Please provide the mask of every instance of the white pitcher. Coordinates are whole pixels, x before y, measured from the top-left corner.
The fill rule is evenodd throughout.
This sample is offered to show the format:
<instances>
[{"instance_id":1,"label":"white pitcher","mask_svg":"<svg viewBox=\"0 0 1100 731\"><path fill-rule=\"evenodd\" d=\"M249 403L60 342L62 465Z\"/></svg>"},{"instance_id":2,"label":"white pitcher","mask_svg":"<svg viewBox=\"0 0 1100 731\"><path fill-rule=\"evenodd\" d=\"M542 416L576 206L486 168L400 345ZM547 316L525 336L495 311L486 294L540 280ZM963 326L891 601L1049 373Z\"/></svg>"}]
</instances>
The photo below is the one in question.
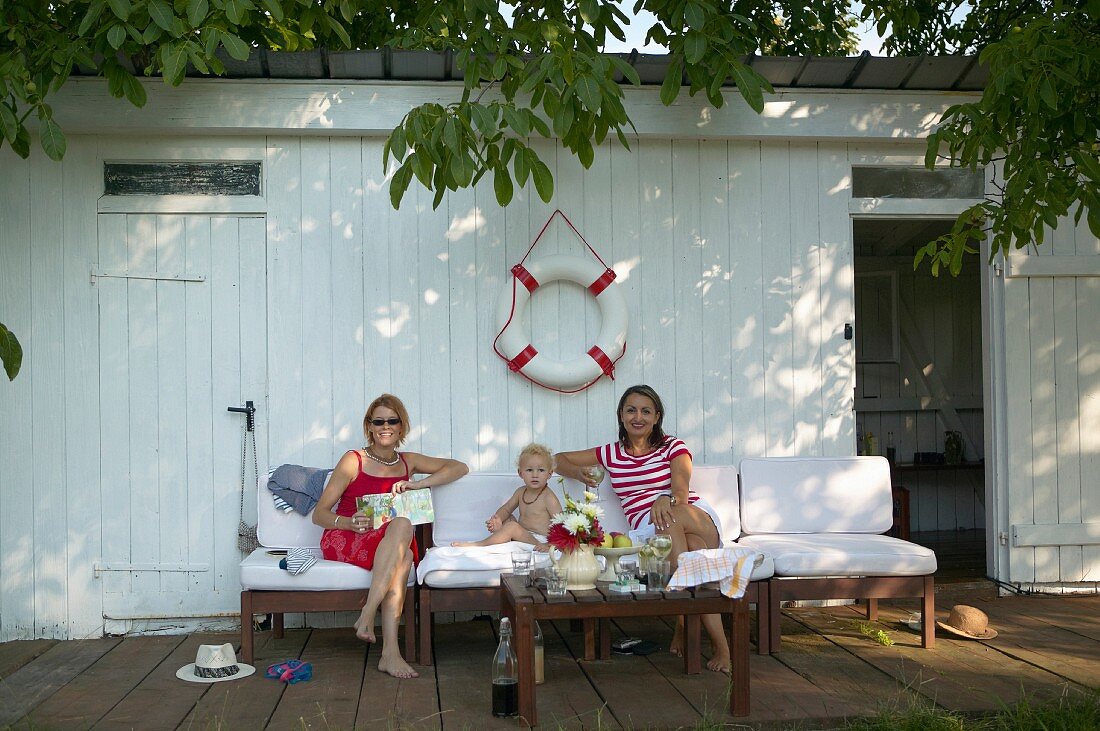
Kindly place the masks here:
<instances>
[{"instance_id":1,"label":"white pitcher","mask_svg":"<svg viewBox=\"0 0 1100 731\"><path fill-rule=\"evenodd\" d=\"M560 558L557 550L550 550L551 559L556 570L567 577L567 590L573 590L595 589L595 580L602 570L601 560L607 560L603 557L598 557L594 554L592 545L584 544L569 552L560 552Z\"/></svg>"}]
</instances>

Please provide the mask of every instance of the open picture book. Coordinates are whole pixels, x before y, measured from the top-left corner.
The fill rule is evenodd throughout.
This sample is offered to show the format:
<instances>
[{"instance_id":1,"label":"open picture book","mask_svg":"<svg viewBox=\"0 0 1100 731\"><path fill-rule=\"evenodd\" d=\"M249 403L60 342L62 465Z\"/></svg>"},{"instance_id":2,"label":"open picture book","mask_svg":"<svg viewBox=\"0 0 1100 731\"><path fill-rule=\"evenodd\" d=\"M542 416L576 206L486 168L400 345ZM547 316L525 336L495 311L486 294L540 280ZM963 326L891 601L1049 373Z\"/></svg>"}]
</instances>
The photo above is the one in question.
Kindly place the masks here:
<instances>
[{"instance_id":1,"label":"open picture book","mask_svg":"<svg viewBox=\"0 0 1100 731\"><path fill-rule=\"evenodd\" d=\"M430 489L408 490L399 494L385 493L361 496L357 498L357 507L360 513L368 517L372 528L378 528L396 517L407 517L413 525L434 522L434 511Z\"/></svg>"}]
</instances>

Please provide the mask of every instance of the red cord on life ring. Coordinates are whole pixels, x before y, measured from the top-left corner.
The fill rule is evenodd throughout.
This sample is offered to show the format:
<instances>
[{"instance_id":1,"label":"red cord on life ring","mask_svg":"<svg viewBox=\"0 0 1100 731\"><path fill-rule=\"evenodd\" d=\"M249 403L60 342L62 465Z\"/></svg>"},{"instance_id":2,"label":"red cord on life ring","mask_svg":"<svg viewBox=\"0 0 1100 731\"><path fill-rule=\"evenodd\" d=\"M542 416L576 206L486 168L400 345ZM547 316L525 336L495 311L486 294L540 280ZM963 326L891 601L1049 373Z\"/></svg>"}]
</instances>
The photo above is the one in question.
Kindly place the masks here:
<instances>
[{"instance_id":1,"label":"red cord on life ring","mask_svg":"<svg viewBox=\"0 0 1100 731\"><path fill-rule=\"evenodd\" d=\"M613 379L615 363L626 353L627 312L625 302L617 288L613 286L615 275L562 212L556 209L519 263L511 268L510 297L502 295L498 310L499 331L493 342L493 351L508 364L509 369L520 374L536 385L561 393L575 393L590 387L605 375ZM595 344L577 358L569 360L553 360L537 352L516 314L521 312L539 285L559 280L572 281L585 288L595 296L601 308L602 324ZM553 219L558 214L564 219L597 260L556 253L525 265L527 258Z\"/></svg>"}]
</instances>

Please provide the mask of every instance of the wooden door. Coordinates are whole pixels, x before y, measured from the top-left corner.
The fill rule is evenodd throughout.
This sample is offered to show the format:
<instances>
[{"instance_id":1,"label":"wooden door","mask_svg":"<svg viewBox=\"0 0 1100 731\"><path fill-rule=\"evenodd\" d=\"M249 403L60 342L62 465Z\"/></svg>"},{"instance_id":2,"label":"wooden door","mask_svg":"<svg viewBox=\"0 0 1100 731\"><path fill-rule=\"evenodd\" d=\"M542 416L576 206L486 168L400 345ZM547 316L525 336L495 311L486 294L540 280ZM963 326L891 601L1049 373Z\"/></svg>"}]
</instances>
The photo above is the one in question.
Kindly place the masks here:
<instances>
[{"instance_id":1,"label":"wooden door","mask_svg":"<svg viewBox=\"0 0 1100 731\"><path fill-rule=\"evenodd\" d=\"M239 513L243 416L226 410L252 399L263 414L266 388L266 238L264 217L231 215L100 214L98 218L99 265L94 276L99 295L101 436L103 556L95 568L102 581L106 632L128 631L146 618L209 616L233 612L239 605L237 526ZM246 511L254 522L254 500L246 498ZM257 434L261 451L266 440Z\"/></svg>"}]
</instances>

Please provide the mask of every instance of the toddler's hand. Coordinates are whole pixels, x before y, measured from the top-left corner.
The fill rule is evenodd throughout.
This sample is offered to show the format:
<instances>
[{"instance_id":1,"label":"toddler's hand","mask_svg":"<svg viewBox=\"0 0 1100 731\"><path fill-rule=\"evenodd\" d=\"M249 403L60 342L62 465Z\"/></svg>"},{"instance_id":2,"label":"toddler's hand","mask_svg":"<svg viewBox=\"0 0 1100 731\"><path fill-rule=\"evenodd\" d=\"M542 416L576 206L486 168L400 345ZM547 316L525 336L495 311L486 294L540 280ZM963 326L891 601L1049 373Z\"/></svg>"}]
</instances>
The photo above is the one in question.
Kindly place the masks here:
<instances>
[{"instance_id":1,"label":"toddler's hand","mask_svg":"<svg viewBox=\"0 0 1100 731\"><path fill-rule=\"evenodd\" d=\"M493 533L500 529L502 525L502 522L498 516L492 515L486 522L486 527L489 532Z\"/></svg>"}]
</instances>

